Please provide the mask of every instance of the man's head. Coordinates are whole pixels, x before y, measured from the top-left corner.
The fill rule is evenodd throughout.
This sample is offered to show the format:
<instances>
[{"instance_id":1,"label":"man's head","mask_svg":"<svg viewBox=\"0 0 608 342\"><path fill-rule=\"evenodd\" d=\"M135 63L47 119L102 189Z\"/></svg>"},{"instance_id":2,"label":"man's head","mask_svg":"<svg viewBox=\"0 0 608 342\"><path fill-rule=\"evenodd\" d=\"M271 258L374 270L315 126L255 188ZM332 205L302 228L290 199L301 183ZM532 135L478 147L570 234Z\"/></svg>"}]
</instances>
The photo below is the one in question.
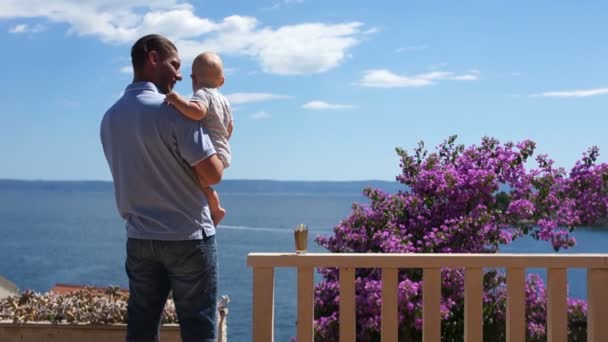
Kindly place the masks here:
<instances>
[{"instance_id":1,"label":"man's head","mask_svg":"<svg viewBox=\"0 0 608 342\"><path fill-rule=\"evenodd\" d=\"M156 34L151 34L140 38L133 46L131 50L131 56L134 73L134 82L141 81L153 82L162 93L168 93L172 90L175 83L183 78L180 73L180 60L175 46L171 41L164 37Z\"/></svg>"},{"instance_id":2,"label":"man's head","mask_svg":"<svg viewBox=\"0 0 608 342\"><path fill-rule=\"evenodd\" d=\"M222 86L224 82L223 65L221 58L216 54L212 52L205 52L198 55L194 60L192 66L192 81L193 91L201 87L214 88L218 88Z\"/></svg>"}]
</instances>

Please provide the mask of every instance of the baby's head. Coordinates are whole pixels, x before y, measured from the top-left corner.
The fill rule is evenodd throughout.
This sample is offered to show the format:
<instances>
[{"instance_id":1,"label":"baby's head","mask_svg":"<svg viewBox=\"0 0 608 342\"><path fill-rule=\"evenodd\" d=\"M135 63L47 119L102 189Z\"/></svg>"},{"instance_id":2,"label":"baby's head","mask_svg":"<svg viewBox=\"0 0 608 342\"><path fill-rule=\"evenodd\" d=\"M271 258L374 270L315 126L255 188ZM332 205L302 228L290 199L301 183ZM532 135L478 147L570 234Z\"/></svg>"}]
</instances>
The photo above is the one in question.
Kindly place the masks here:
<instances>
[{"instance_id":1,"label":"baby's head","mask_svg":"<svg viewBox=\"0 0 608 342\"><path fill-rule=\"evenodd\" d=\"M205 52L198 55L194 60L192 66L192 76L191 74L193 90L194 91L202 87L211 88L218 88L222 86L224 82L223 68L222 61L217 54L210 52Z\"/></svg>"}]
</instances>

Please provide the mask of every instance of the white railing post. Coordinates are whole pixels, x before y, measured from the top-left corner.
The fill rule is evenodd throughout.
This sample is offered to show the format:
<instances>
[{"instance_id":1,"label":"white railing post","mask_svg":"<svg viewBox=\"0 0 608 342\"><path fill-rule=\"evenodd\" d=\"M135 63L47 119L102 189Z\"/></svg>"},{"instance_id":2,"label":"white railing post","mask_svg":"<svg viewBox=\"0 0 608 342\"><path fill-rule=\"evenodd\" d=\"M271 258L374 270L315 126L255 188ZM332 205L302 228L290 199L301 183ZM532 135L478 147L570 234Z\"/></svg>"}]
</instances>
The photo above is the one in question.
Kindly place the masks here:
<instances>
[{"instance_id":1,"label":"white railing post","mask_svg":"<svg viewBox=\"0 0 608 342\"><path fill-rule=\"evenodd\" d=\"M548 342L566 342L568 335L567 304L567 269L563 268L549 268L547 276L547 334Z\"/></svg>"},{"instance_id":2,"label":"white railing post","mask_svg":"<svg viewBox=\"0 0 608 342\"><path fill-rule=\"evenodd\" d=\"M254 267L253 272L253 294L252 323L253 327L252 338L253 342L274 342L274 267Z\"/></svg>"},{"instance_id":3,"label":"white railing post","mask_svg":"<svg viewBox=\"0 0 608 342\"><path fill-rule=\"evenodd\" d=\"M507 268L507 304L506 327L507 342L525 342L526 334L525 289L525 268Z\"/></svg>"},{"instance_id":4,"label":"white railing post","mask_svg":"<svg viewBox=\"0 0 608 342\"><path fill-rule=\"evenodd\" d=\"M589 268L587 272L588 302L588 310L587 314L588 326L588 342L603 342L608 341L608 268Z\"/></svg>"},{"instance_id":5,"label":"white railing post","mask_svg":"<svg viewBox=\"0 0 608 342\"><path fill-rule=\"evenodd\" d=\"M465 336L464 340L468 342L483 342L483 272L481 268L466 268L465 271L465 322Z\"/></svg>"},{"instance_id":6,"label":"white railing post","mask_svg":"<svg viewBox=\"0 0 608 342\"><path fill-rule=\"evenodd\" d=\"M298 298L297 305L298 309L297 320L297 342L313 342L314 298L314 290L313 267L298 267Z\"/></svg>"},{"instance_id":7,"label":"white railing post","mask_svg":"<svg viewBox=\"0 0 608 342\"><path fill-rule=\"evenodd\" d=\"M340 269L340 273L339 277L340 287L339 318L340 322L339 327L339 336L340 342L349 342L356 341L356 323L355 280L355 269L353 268L344 267Z\"/></svg>"},{"instance_id":8,"label":"white railing post","mask_svg":"<svg viewBox=\"0 0 608 342\"><path fill-rule=\"evenodd\" d=\"M395 268L382 268L382 296L381 319L381 342L398 342L398 270Z\"/></svg>"},{"instance_id":9,"label":"white railing post","mask_svg":"<svg viewBox=\"0 0 608 342\"><path fill-rule=\"evenodd\" d=\"M441 335L441 315L440 311L441 291L441 271L437 268L424 268L423 271L423 323L423 342L433 342L440 341Z\"/></svg>"}]
</instances>

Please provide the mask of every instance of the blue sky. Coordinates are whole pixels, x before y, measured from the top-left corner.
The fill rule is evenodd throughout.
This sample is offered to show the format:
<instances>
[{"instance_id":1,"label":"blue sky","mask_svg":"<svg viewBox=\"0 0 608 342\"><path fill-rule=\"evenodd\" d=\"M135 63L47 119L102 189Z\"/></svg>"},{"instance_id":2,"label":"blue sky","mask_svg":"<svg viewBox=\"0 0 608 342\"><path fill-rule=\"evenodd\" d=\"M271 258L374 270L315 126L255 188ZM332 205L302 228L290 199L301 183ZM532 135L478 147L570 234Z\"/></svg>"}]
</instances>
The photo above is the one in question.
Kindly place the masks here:
<instances>
[{"instance_id":1,"label":"blue sky","mask_svg":"<svg viewBox=\"0 0 608 342\"><path fill-rule=\"evenodd\" d=\"M276 0L252 1L102 0L3 0L0 4L0 104L0 178L67 180L110 180L110 176L99 142L99 124L104 111L117 99L131 79L129 48L138 37L150 33L162 33L175 41L183 61L182 74L189 75L192 56L209 49L218 52L224 60L228 79L222 89L234 107L233 164L225 173L225 179L336 180L393 179L400 170L394 147L413 148L420 139L432 147L454 133L463 144L478 143L485 134L505 141L536 140L539 152L548 154L561 166L570 167L590 145L599 145L603 162L608 154L607 119L608 95L608 3L597 1L436 1ZM189 82L181 82L175 89L185 95L190 95Z\"/></svg>"}]
</instances>

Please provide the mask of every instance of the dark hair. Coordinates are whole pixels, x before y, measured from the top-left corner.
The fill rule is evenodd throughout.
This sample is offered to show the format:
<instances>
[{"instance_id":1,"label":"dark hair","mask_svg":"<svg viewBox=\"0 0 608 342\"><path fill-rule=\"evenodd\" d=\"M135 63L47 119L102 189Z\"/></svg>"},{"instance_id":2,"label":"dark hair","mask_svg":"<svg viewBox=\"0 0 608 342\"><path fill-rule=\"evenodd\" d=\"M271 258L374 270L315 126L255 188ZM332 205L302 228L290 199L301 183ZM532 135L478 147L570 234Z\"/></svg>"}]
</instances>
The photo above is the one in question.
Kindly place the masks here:
<instances>
[{"instance_id":1,"label":"dark hair","mask_svg":"<svg viewBox=\"0 0 608 342\"><path fill-rule=\"evenodd\" d=\"M177 48L175 46L169 39L157 34L151 34L142 37L136 41L131 50L131 57L134 70L141 70L149 53L155 51L159 54L161 58L167 58L171 52L177 52Z\"/></svg>"}]
</instances>

